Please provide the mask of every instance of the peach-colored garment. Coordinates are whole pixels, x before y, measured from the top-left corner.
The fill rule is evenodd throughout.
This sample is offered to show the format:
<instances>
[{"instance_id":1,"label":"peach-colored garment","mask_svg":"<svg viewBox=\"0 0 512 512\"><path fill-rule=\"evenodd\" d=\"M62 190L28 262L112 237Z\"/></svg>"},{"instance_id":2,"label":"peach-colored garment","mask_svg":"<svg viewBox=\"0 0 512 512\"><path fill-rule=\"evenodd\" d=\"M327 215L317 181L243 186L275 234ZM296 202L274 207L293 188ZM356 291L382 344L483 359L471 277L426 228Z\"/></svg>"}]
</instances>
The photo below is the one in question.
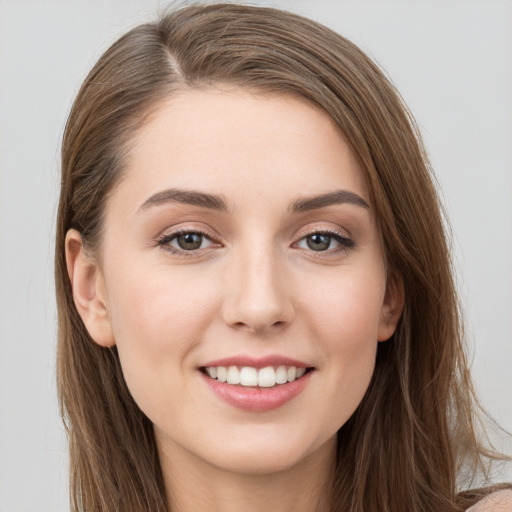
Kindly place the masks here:
<instances>
[{"instance_id":1,"label":"peach-colored garment","mask_svg":"<svg viewBox=\"0 0 512 512\"><path fill-rule=\"evenodd\" d=\"M503 490L492 493L488 496L467 510L467 512L512 512L512 490Z\"/></svg>"}]
</instances>

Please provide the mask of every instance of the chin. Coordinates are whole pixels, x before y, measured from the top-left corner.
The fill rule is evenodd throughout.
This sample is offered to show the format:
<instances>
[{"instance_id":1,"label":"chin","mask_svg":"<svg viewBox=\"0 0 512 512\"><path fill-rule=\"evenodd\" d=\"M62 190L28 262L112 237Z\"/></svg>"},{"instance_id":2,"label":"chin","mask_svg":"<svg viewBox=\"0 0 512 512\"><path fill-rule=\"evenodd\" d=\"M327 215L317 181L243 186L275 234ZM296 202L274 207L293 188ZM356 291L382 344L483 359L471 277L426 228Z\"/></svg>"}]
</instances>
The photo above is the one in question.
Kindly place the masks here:
<instances>
[{"instance_id":1,"label":"chin","mask_svg":"<svg viewBox=\"0 0 512 512\"><path fill-rule=\"evenodd\" d=\"M273 453L267 453L263 454L245 454L242 456L235 454L228 458L218 462L222 464L216 467L225 471L242 475L269 475L289 470L295 467L301 463L302 459L296 455L284 457Z\"/></svg>"},{"instance_id":2,"label":"chin","mask_svg":"<svg viewBox=\"0 0 512 512\"><path fill-rule=\"evenodd\" d=\"M336 435L324 442L313 442L307 438L301 438L288 435L268 436L257 434L248 439L245 435L241 440L231 439L228 445L205 456L212 465L222 470L243 475L268 475L291 470L309 462L308 461L326 450L330 450L334 453L336 442ZM249 439L254 439L251 443Z\"/></svg>"}]
</instances>

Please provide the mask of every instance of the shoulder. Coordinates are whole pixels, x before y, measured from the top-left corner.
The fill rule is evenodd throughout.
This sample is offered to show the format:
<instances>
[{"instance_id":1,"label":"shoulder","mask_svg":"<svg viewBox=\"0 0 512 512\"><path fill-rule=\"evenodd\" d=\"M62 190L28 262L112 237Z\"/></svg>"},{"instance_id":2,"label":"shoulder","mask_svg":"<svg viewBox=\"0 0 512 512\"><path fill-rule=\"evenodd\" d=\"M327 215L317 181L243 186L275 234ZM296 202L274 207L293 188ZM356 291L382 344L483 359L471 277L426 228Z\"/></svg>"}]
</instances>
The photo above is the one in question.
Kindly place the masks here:
<instances>
[{"instance_id":1,"label":"shoulder","mask_svg":"<svg viewBox=\"0 0 512 512\"><path fill-rule=\"evenodd\" d=\"M495 492L489 495L467 510L467 512L512 512L512 489L508 489Z\"/></svg>"}]
</instances>

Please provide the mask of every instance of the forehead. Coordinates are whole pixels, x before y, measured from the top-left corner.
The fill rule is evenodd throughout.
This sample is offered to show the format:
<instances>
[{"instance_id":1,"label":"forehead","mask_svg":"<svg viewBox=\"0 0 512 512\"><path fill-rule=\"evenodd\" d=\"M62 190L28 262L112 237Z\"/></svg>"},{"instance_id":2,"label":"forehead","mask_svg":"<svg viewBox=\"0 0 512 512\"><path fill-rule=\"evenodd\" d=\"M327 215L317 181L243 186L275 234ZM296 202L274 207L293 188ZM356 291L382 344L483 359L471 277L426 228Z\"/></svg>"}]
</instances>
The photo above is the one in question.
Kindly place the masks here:
<instances>
[{"instance_id":1,"label":"forehead","mask_svg":"<svg viewBox=\"0 0 512 512\"><path fill-rule=\"evenodd\" d=\"M265 201L278 194L282 198L328 192L338 188L348 189L369 200L364 174L358 160L346 139L327 113L309 101L292 95L265 94L232 88L209 88L179 92L160 104L152 113L128 145L125 173L119 187L132 197L137 196L139 202L160 189L183 188L230 196L229 202L243 201L248 197Z\"/></svg>"}]
</instances>

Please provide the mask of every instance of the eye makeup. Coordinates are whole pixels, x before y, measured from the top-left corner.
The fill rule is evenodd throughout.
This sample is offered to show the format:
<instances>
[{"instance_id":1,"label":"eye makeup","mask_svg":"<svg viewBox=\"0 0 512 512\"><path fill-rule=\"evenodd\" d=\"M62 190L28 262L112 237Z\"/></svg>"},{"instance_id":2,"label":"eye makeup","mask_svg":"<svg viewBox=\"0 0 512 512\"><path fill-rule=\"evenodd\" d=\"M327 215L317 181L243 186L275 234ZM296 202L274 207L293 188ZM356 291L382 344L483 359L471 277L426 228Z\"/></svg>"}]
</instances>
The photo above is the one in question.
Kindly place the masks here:
<instances>
[{"instance_id":1,"label":"eye makeup","mask_svg":"<svg viewBox=\"0 0 512 512\"><path fill-rule=\"evenodd\" d=\"M303 249L312 251L321 254L323 253L334 254L341 252L345 252L355 247L355 243L354 240L341 233L340 231L333 228L316 228L311 228L293 245Z\"/></svg>"},{"instance_id":2,"label":"eye makeup","mask_svg":"<svg viewBox=\"0 0 512 512\"><path fill-rule=\"evenodd\" d=\"M189 257L201 254L208 250L222 247L222 244L213 239L211 235L204 230L190 227L182 227L169 233L164 234L157 239L156 245L166 251L178 256ZM332 255L347 251L355 247L355 242L350 238L344 235L339 231L332 228L312 228L307 231L298 241L293 243L291 247L321 255Z\"/></svg>"},{"instance_id":3,"label":"eye makeup","mask_svg":"<svg viewBox=\"0 0 512 512\"><path fill-rule=\"evenodd\" d=\"M156 245L166 251L178 256L188 257L196 255L212 248L219 248L223 245L215 241L212 236L204 230L190 227L182 227L169 233L165 233L156 240Z\"/></svg>"}]
</instances>

